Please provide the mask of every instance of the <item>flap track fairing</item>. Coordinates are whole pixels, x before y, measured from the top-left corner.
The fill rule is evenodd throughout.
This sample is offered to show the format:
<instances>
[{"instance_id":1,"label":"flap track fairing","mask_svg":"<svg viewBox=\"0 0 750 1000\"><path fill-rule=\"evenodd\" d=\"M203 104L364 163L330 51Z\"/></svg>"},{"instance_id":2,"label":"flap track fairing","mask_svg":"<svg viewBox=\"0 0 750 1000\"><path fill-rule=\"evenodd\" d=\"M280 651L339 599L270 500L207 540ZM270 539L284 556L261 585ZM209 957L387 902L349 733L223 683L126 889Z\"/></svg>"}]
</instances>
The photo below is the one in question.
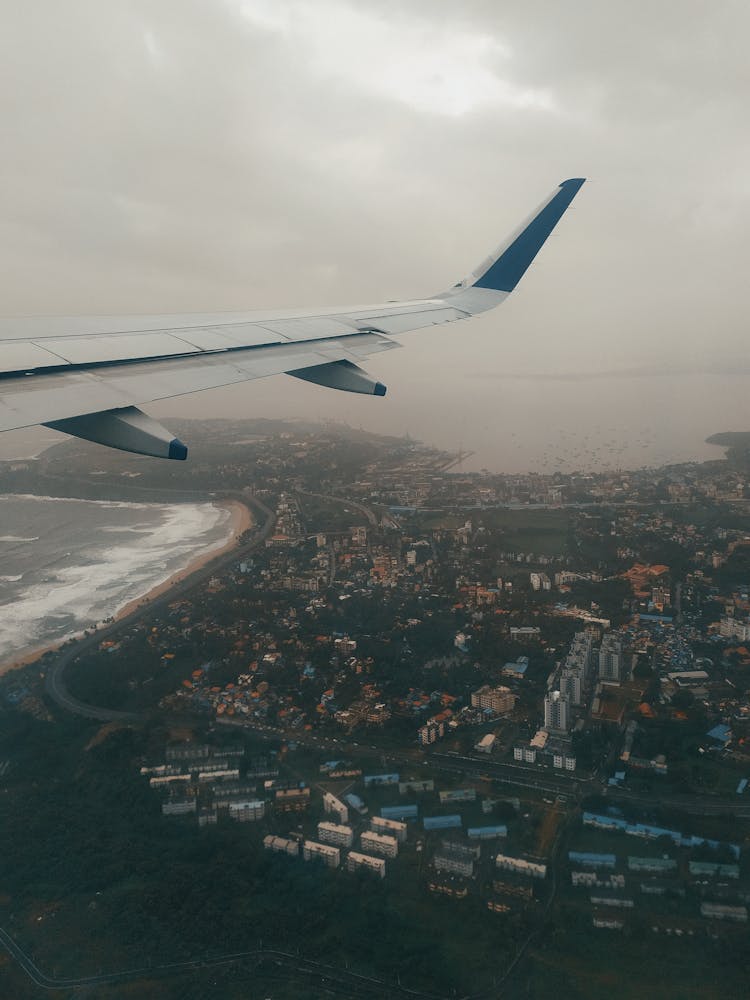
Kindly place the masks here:
<instances>
[{"instance_id":1,"label":"flap track fairing","mask_svg":"<svg viewBox=\"0 0 750 1000\"><path fill-rule=\"evenodd\" d=\"M334 362L289 371L288 374L303 380L326 387L357 393L381 396L386 394L386 386L372 378L367 372L347 360L342 360Z\"/></svg>"},{"instance_id":2,"label":"flap track fairing","mask_svg":"<svg viewBox=\"0 0 750 1000\"><path fill-rule=\"evenodd\" d=\"M183 460L187 459L187 447L168 430L151 417L135 407L129 406L50 422L45 425L55 430L90 441L121 450L161 458Z\"/></svg>"}]
</instances>

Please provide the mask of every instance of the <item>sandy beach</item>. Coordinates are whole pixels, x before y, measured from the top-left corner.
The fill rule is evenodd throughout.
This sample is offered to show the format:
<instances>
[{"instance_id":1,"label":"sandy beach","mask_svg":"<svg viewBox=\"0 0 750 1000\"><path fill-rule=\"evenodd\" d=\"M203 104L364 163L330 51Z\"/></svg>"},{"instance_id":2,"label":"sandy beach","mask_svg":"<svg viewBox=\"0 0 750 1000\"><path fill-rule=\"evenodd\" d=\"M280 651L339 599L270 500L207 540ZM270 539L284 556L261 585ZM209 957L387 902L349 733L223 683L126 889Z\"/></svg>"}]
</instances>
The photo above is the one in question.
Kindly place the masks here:
<instances>
[{"instance_id":1,"label":"sandy beach","mask_svg":"<svg viewBox=\"0 0 750 1000\"><path fill-rule=\"evenodd\" d=\"M144 609L151 603L215 558L232 550L237 545L242 534L254 525L254 518L249 508L239 501L217 501L214 506L229 510L231 517L231 534L225 542L209 547L193 559L185 566L154 586L144 594L133 599L118 609L113 616L115 621L119 621L138 609ZM48 652L58 649L71 638L78 638L84 634L85 628L70 634L60 641L20 651L0 662L0 676L35 662Z\"/></svg>"}]
</instances>

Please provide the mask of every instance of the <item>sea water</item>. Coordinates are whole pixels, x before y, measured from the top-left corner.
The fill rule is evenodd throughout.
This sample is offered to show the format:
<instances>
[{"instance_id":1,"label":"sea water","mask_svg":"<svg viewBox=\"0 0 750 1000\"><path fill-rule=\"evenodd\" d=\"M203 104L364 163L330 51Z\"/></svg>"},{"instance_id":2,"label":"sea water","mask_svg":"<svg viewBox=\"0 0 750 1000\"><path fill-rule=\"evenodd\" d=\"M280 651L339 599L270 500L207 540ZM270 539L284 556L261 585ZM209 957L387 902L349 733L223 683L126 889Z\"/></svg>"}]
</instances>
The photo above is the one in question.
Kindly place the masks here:
<instances>
[{"instance_id":1,"label":"sea water","mask_svg":"<svg viewBox=\"0 0 750 1000\"><path fill-rule=\"evenodd\" d=\"M57 641L113 615L130 601L144 594L208 550L221 547L232 535L231 511L208 503L162 504L98 501L14 495L0 496L0 662L38 646Z\"/></svg>"}]
</instances>

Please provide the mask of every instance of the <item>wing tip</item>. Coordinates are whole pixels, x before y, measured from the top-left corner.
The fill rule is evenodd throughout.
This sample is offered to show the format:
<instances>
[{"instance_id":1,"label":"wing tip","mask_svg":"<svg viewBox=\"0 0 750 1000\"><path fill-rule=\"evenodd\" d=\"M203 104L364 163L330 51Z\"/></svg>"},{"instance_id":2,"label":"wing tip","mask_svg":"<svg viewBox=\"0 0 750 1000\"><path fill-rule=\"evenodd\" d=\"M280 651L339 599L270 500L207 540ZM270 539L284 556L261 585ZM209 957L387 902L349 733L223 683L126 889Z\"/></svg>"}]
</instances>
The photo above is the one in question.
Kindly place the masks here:
<instances>
[{"instance_id":1,"label":"wing tip","mask_svg":"<svg viewBox=\"0 0 750 1000\"><path fill-rule=\"evenodd\" d=\"M569 178L561 182L550 197L537 211L491 259L490 263L473 283L473 287L510 293L514 290L584 183L586 178Z\"/></svg>"}]
</instances>

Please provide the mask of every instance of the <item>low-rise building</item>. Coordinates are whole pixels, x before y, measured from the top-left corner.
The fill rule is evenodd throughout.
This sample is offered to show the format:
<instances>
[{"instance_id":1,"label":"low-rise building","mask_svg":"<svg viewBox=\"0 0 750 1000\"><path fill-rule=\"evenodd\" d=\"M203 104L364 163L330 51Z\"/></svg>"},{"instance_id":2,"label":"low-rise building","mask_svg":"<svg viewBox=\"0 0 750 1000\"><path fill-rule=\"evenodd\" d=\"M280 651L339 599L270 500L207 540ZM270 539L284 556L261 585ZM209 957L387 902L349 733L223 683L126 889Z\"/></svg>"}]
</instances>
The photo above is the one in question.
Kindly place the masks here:
<instances>
[{"instance_id":1,"label":"low-rise building","mask_svg":"<svg viewBox=\"0 0 750 1000\"><path fill-rule=\"evenodd\" d=\"M614 910L595 910L592 916L592 923L594 927L602 929L609 929L622 930L625 925L625 919Z\"/></svg>"},{"instance_id":2,"label":"low-rise building","mask_svg":"<svg viewBox=\"0 0 750 1000\"><path fill-rule=\"evenodd\" d=\"M536 639L540 639L541 631L540 627L534 626L511 626L509 631L511 640L520 641Z\"/></svg>"},{"instance_id":3,"label":"low-rise building","mask_svg":"<svg viewBox=\"0 0 750 1000\"><path fill-rule=\"evenodd\" d=\"M329 867L335 868L339 866L340 862L340 852L339 848L309 840L305 840L303 844L303 857L305 861L314 860L320 860Z\"/></svg>"},{"instance_id":4,"label":"low-rise building","mask_svg":"<svg viewBox=\"0 0 750 1000\"><path fill-rule=\"evenodd\" d=\"M547 870L547 866L544 864L532 862L522 858L498 854L496 857L496 865L498 869L512 871L518 874L538 879L542 879L546 878Z\"/></svg>"},{"instance_id":5,"label":"low-rise building","mask_svg":"<svg viewBox=\"0 0 750 1000\"><path fill-rule=\"evenodd\" d=\"M208 768L199 772L198 777L198 782L219 781L235 781L239 780L240 772L238 768L227 768L223 766L216 769Z\"/></svg>"},{"instance_id":6,"label":"low-rise building","mask_svg":"<svg viewBox=\"0 0 750 1000\"><path fill-rule=\"evenodd\" d=\"M410 792L419 793L430 792L434 791L434 779L419 780L410 780L399 782L399 793L403 795Z\"/></svg>"},{"instance_id":7,"label":"low-rise building","mask_svg":"<svg viewBox=\"0 0 750 1000\"><path fill-rule=\"evenodd\" d=\"M425 831L441 829L460 828L462 825L462 820L460 814L450 814L448 815L443 815L427 817L423 817L423 827Z\"/></svg>"},{"instance_id":8,"label":"low-rise building","mask_svg":"<svg viewBox=\"0 0 750 1000\"><path fill-rule=\"evenodd\" d=\"M609 906L624 909L630 909L634 907L634 902L632 898L622 896L615 891L607 890L596 890L591 893L590 900L592 904L599 906Z\"/></svg>"},{"instance_id":9,"label":"low-rise building","mask_svg":"<svg viewBox=\"0 0 750 1000\"><path fill-rule=\"evenodd\" d=\"M347 825L341 825L323 821L318 823L318 836L320 842L348 848L352 846L354 834L352 828Z\"/></svg>"},{"instance_id":10,"label":"low-rise building","mask_svg":"<svg viewBox=\"0 0 750 1000\"><path fill-rule=\"evenodd\" d=\"M726 864L714 862L689 861L689 872L691 876L695 878L708 877L715 877L739 879L739 865L735 864Z\"/></svg>"},{"instance_id":11,"label":"low-rise building","mask_svg":"<svg viewBox=\"0 0 750 1000\"><path fill-rule=\"evenodd\" d=\"M576 757L565 753L553 753L552 757L553 767L557 769L563 769L567 771L575 771L577 762Z\"/></svg>"},{"instance_id":12,"label":"low-rise building","mask_svg":"<svg viewBox=\"0 0 750 1000\"><path fill-rule=\"evenodd\" d=\"M418 806L415 804L405 804L397 806L385 806L381 808L380 812L381 818L401 820L416 819L418 815Z\"/></svg>"},{"instance_id":13,"label":"low-rise building","mask_svg":"<svg viewBox=\"0 0 750 1000\"><path fill-rule=\"evenodd\" d=\"M495 714L504 714L512 711L515 704L515 696L509 688L504 686L491 687L490 685L484 685L471 694L471 703L472 707L489 710Z\"/></svg>"},{"instance_id":14,"label":"low-rise building","mask_svg":"<svg viewBox=\"0 0 750 1000\"><path fill-rule=\"evenodd\" d=\"M681 882L675 879L669 879L653 878L640 883L640 890L642 894L656 896L665 896L669 895L683 897L685 896L685 889Z\"/></svg>"},{"instance_id":15,"label":"low-rise building","mask_svg":"<svg viewBox=\"0 0 750 1000\"><path fill-rule=\"evenodd\" d=\"M446 846L442 846L436 853L433 860L434 866L438 872L448 872L466 877L473 877L474 873L474 858L461 852Z\"/></svg>"},{"instance_id":16,"label":"low-rise building","mask_svg":"<svg viewBox=\"0 0 750 1000\"><path fill-rule=\"evenodd\" d=\"M478 752L489 754L493 751L496 741L496 736L492 733L488 733L481 738L475 745L474 749Z\"/></svg>"},{"instance_id":17,"label":"low-rise building","mask_svg":"<svg viewBox=\"0 0 750 1000\"><path fill-rule=\"evenodd\" d=\"M486 826L469 828L467 834L470 839L485 840L498 838L507 836L507 825L503 824L491 825Z\"/></svg>"},{"instance_id":18,"label":"low-rise building","mask_svg":"<svg viewBox=\"0 0 750 1000\"><path fill-rule=\"evenodd\" d=\"M445 733L445 726L444 721L430 720L417 730L417 738L419 743L424 746L432 744L443 737Z\"/></svg>"},{"instance_id":19,"label":"low-rise building","mask_svg":"<svg viewBox=\"0 0 750 1000\"><path fill-rule=\"evenodd\" d=\"M645 872L657 874L663 874L669 872L673 872L677 870L677 863L676 859L664 857L661 858L628 856L627 861L629 871Z\"/></svg>"},{"instance_id":20,"label":"low-rise building","mask_svg":"<svg viewBox=\"0 0 750 1000\"><path fill-rule=\"evenodd\" d=\"M310 788L293 788L291 789L280 789L275 792L274 806L277 811L282 813L303 811L307 809L310 803Z\"/></svg>"},{"instance_id":21,"label":"low-rise building","mask_svg":"<svg viewBox=\"0 0 750 1000\"><path fill-rule=\"evenodd\" d=\"M363 780L365 787L395 785L399 784L400 776L398 773L384 773L386 774L365 775Z\"/></svg>"},{"instance_id":22,"label":"low-rise building","mask_svg":"<svg viewBox=\"0 0 750 1000\"><path fill-rule=\"evenodd\" d=\"M441 849L456 855L477 860L481 857L481 848L479 844L468 843L458 840L453 840L446 838L441 841Z\"/></svg>"},{"instance_id":23,"label":"low-rise building","mask_svg":"<svg viewBox=\"0 0 750 1000\"><path fill-rule=\"evenodd\" d=\"M343 796L344 801L360 815L366 815L368 811L368 808L362 799L354 793L348 793Z\"/></svg>"},{"instance_id":24,"label":"low-rise building","mask_svg":"<svg viewBox=\"0 0 750 1000\"><path fill-rule=\"evenodd\" d=\"M150 787L155 787L168 786L174 783L191 783L191 774L167 774L162 775L152 776L149 780Z\"/></svg>"},{"instance_id":25,"label":"low-rise building","mask_svg":"<svg viewBox=\"0 0 750 1000\"><path fill-rule=\"evenodd\" d=\"M598 888L621 889L625 887L625 875L613 873L606 875L602 874L596 871L571 871L571 882L573 886L579 886L591 888Z\"/></svg>"},{"instance_id":26,"label":"low-rise building","mask_svg":"<svg viewBox=\"0 0 750 1000\"><path fill-rule=\"evenodd\" d=\"M294 856L299 856L299 845L297 841L277 836L267 835L264 839L263 843L265 849Z\"/></svg>"},{"instance_id":27,"label":"low-rise building","mask_svg":"<svg viewBox=\"0 0 750 1000\"><path fill-rule=\"evenodd\" d=\"M456 802L471 802L476 801L476 788L460 788L439 792L439 800L441 804Z\"/></svg>"},{"instance_id":28,"label":"low-rise building","mask_svg":"<svg viewBox=\"0 0 750 1000\"><path fill-rule=\"evenodd\" d=\"M375 857L350 850L346 860L346 867L347 871L353 871L361 869L365 869L377 874L380 878L384 878L386 873L386 862L384 858Z\"/></svg>"},{"instance_id":29,"label":"low-rise building","mask_svg":"<svg viewBox=\"0 0 750 1000\"><path fill-rule=\"evenodd\" d=\"M364 851L368 851L378 855L393 858L397 856L398 852L398 842L395 837L385 834L380 834L373 831L364 831L361 835L361 844Z\"/></svg>"},{"instance_id":30,"label":"low-rise building","mask_svg":"<svg viewBox=\"0 0 750 1000\"><path fill-rule=\"evenodd\" d=\"M228 814L230 819L240 822L250 822L259 820L263 818L265 814L265 802L261 800L246 800L242 801L233 801L228 804Z\"/></svg>"},{"instance_id":31,"label":"low-rise building","mask_svg":"<svg viewBox=\"0 0 750 1000\"><path fill-rule=\"evenodd\" d=\"M370 827L373 832L393 836L400 843L406 842L408 828L406 823L394 820L373 816L370 821Z\"/></svg>"},{"instance_id":32,"label":"low-rise building","mask_svg":"<svg viewBox=\"0 0 750 1000\"><path fill-rule=\"evenodd\" d=\"M568 856L570 861L575 865L591 869L614 869L616 864L617 859L614 854L589 852L585 852L569 851Z\"/></svg>"},{"instance_id":33,"label":"low-rise building","mask_svg":"<svg viewBox=\"0 0 750 1000\"><path fill-rule=\"evenodd\" d=\"M701 903L700 911L702 916L712 919L721 920L727 920L737 922L747 922L748 916L748 912L746 906L724 904L705 901Z\"/></svg>"},{"instance_id":34,"label":"low-rise building","mask_svg":"<svg viewBox=\"0 0 750 1000\"><path fill-rule=\"evenodd\" d=\"M335 815L340 823L345 824L349 822L348 809L347 805L330 792L325 792L323 798L324 813Z\"/></svg>"},{"instance_id":35,"label":"low-rise building","mask_svg":"<svg viewBox=\"0 0 750 1000\"><path fill-rule=\"evenodd\" d=\"M162 815L183 815L197 812L197 800L194 798L185 798L183 799L173 799L162 803Z\"/></svg>"}]
</instances>

